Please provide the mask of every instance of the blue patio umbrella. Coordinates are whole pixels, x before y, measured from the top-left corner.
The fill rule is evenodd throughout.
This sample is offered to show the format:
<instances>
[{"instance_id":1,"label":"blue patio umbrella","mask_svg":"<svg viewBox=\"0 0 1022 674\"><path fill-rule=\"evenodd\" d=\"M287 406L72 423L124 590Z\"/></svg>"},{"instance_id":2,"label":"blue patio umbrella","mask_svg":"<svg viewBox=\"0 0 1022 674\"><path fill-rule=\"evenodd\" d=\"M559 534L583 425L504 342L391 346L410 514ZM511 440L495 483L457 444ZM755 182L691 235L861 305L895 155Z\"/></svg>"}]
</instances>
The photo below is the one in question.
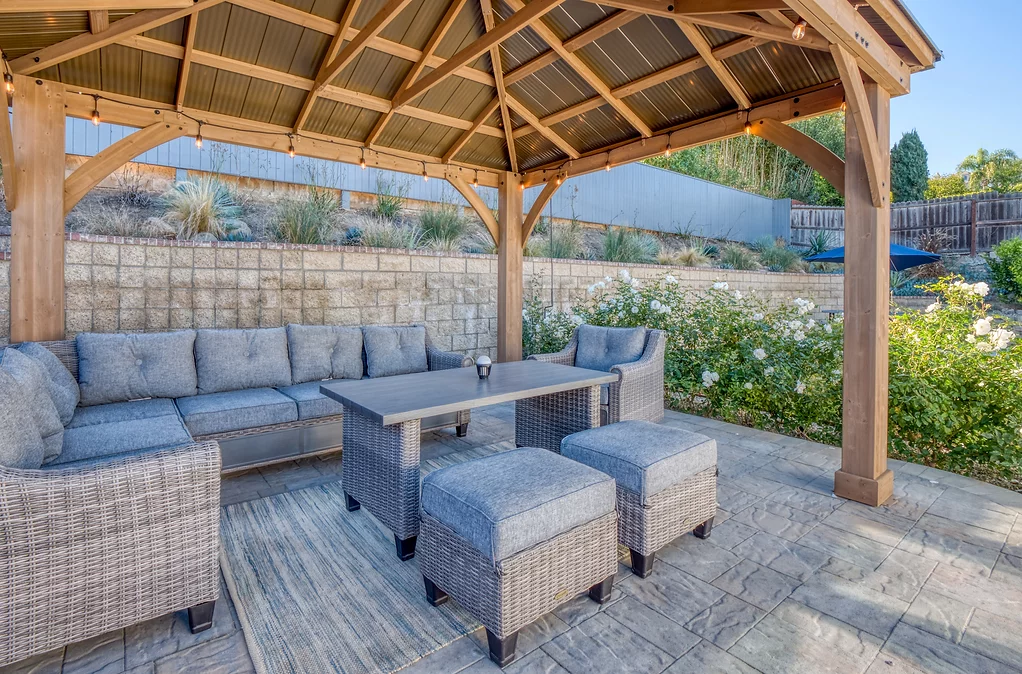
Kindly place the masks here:
<instances>
[{"instance_id":1,"label":"blue patio umbrella","mask_svg":"<svg viewBox=\"0 0 1022 674\"><path fill-rule=\"evenodd\" d=\"M890 244L890 265L892 271L900 271L914 267L939 261L942 257L938 254L894 244ZM844 263L845 247L839 247L805 259L808 261L815 262Z\"/></svg>"}]
</instances>

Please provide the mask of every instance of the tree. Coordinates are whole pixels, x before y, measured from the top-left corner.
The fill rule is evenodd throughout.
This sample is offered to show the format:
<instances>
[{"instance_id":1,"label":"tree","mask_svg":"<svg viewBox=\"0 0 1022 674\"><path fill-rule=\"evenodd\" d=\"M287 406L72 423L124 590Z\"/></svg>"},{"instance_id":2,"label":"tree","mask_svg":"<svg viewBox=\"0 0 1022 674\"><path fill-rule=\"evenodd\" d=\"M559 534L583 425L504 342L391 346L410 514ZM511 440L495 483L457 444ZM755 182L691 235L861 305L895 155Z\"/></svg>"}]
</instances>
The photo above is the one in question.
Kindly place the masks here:
<instances>
[{"instance_id":1,"label":"tree","mask_svg":"<svg viewBox=\"0 0 1022 674\"><path fill-rule=\"evenodd\" d=\"M922 200L928 185L928 175L927 152L916 130L904 134L899 142L895 144L891 151L891 185L895 202L914 201Z\"/></svg>"},{"instance_id":2,"label":"tree","mask_svg":"<svg viewBox=\"0 0 1022 674\"><path fill-rule=\"evenodd\" d=\"M1009 149L1002 149L992 153L981 147L977 152L965 158L958 168L958 172L964 175L970 192L983 192L987 191L1010 192L1022 190L1022 161L1015 152Z\"/></svg>"},{"instance_id":3,"label":"tree","mask_svg":"<svg viewBox=\"0 0 1022 674\"><path fill-rule=\"evenodd\" d=\"M927 188L924 193L924 199L935 199L965 195L971 193L963 177L960 173L944 174L938 173L929 179Z\"/></svg>"}]
</instances>

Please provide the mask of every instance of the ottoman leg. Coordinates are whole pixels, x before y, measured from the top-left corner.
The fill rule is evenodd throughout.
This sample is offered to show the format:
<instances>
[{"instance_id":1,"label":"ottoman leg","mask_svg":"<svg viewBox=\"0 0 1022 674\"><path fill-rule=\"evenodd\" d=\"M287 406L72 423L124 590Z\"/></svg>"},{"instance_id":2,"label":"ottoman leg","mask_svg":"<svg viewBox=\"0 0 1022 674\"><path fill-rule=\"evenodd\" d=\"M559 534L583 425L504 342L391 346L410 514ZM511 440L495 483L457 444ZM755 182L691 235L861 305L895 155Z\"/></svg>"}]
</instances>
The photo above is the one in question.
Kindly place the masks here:
<instances>
[{"instance_id":1,"label":"ottoman leg","mask_svg":"<svg viewBox=\"0 0 1022 674\"><path fill-rule=\"evenodd\" d=\"M417 536L413 536L406 539L401 539L395 534L394 538L395 542L397 555L401 561L408 561L414 557L417 540Z\"/></svg>"},{"instance_id":2,"label":"ottoman leg","mask_svg":"<svg viewBox=\"0 0 1022 674\"><path fill-rule=\"evenodd\" d=\"M614 575L610 575L601 582L594 585L589 589L589 597L593 600L600 604L606 603L611 597L614 579Z\"/></svg>"},{"instance_id":3,"label":"ottoman leg","mask_svg":"<svg viewBox=\"0 0 1022 674\"><path fill-rule=\"evenodd\" d=\"M709 537L713 526L714 518L712 517L707 520L696 527L693 532L696 537L703 539Z\"/></svg>"},{"instance_id":4,"label":"ottoman leg","mask_svg":"<svg viewBox=\"0 0 1022 674\"><path fill-rule=\"evenodd\" d=\"M464 437L467 435L468 425L467 423L465 424L461 424L457 425L456 430L456 437Z\"/></svg>"},{"instance_id":5,"label":"ottoman leg","mask_svg":"<svg viewBox=\"0 0 1022 674\"><path fill-rule=\"evenodd\" d=\"M194 634L210 629L212 626L215 601L210 601L188 608L188 618L190 631Z\"/></svg>"},{"instance_id":6,"label":"ottoman leg","mask_svg":"<svg viewBox=\"0 0 1022 674\"><path fill-rule=\"evenodd\" d=\"M631 567L634 574L640 578L646 578L652 573L655 556L655 552L647 555L643 555L634 550L630 550L631 560Z\"/></svg>"},{"instance_id":7,"label":"ottoman leg","mask_svg":"<svg viewBox=\"0 0 1022 674\"><path fill-rule=\"evenodd\" d=\"M498 638L493 632L488 629L486 631L490 659L501 668L505 667L514 660L517 643L518 633L517 631L509 635L503 639Z\"/></svg>"},{"instance_id":8,"label":"ottoman leg","mask_svg":"<svg viewBox=\"0 0 1022 674\"><path fill-rule=\"evenodd\" d=\"M350 512L356 511L360 509L361 505L358 501L351 496L345 492L346 509Z\"/></svg>"},{"instance_id":9,"label":"ottoman leg","mask_svg":"<svg viewBox=\"0 0 1022 674\"><path fill-rule=\"evenodd\" d=\"M424 576L423 577L427 599L432 606L440 606L446 603L449 599L449 595L438 587L429 579Z\"/></svg>"}]
</instances>

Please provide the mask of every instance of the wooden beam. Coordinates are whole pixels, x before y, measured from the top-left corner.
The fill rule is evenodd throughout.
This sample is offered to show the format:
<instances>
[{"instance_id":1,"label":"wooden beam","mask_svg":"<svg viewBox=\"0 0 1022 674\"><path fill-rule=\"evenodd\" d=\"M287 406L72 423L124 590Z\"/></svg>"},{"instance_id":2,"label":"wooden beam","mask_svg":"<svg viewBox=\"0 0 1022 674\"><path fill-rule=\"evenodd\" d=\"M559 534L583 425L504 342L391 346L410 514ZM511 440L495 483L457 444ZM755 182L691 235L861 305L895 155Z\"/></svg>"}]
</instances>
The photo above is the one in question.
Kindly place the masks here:
<instances>
[{"instance_id":1,"label":"wooden beam","mask_svg":"<svg viewBox=\"0 0 1022 674\"><path fill-rule=\"evenodd\" d=\"M852 118L866 161L866 166L873 203L878 208L888 205L890 190L884 168L884 156L890 156L887 147L881 147L878 141L877 131L872 124L873 113L870 109L865 87L856 59L841 46L835 45L831 49L846 92L848 118Z\"/></svg>"},{"instance_id":2,"label":"wooden beam","mask_svg":"<svg viewBox=\"0 0 1022 674\"><path fill-rule=\"evenodd\" d=\"M859 66L870 78L879 83L893 95L907 94L910 89L910 71L908 66L883 39L848 0L787 0L789 6L821 33L833 44L841 45L859 61Z\"/></svg>"},{"instance_id":3,"label":"wooden beam","mask_svg":"<svg viewBox=\"0 0 1022 674\"><path fill-rule=\"evenodd\" d=\"M794 24L780 11L774 10L758 11L757 14L765 21L771 24L788 30L792 29Z\"/></svg>"},{"instance_id":4,"label":"wooden beam","mask_svg":"<svg viewBox=\"0 0 1022 674\"><path fill-rule=\"evenodd\" d=\"M14 161L14 146L10 117L4 100L4 105L0 107L0 169L2 169L2 182L5 198L5 207L7 211L13 211L17 202L16 179L17 171Z\"/></svg>"},{"instance_id":5,"label":"wooden beam","mask_svg":"<svg viewBox=\"0 0 1022 674\"><path fill-rule=\"evenodd\" d=\"M499 226L490 207L486 204L476 191L461 176L450 176L448 181L469 203L477 214L483 223L493 239L494 243L498 243L499 239Z\"/></svg>"},{"instance_id":6,"label":"wooden beam","mask_svg":"<svg viewBox=\"0 0 1022 674\"><path fill-rule=\"evenodd\" d=\"M502 125L504 131L509 162L512 172L518 173L518 164L513 132L508 104L508 97L503 79L503 69L499 44L491 47L489 51L492 70L494 76L501 115ZM485 30L489 32L493 30L495 25L491 0L480 0L480 6L484 21Z\"/></svg>"},{"instance_id":7,"label":"wooden beam","mask_svg":"<svg viewBox=\"0 0 1022 674\"><path fill-rule=\"evenodd\" d=\"M793 38L790 28L783 28L757 18L742 14L707 14L705 15L690 15L685 18L695 24L757 37L765 38L769 40L818 51L827 51L831 43L816 31L808 28L806 34L800 41Z\"/></svg>"},{"instance_id":8,"label":"wooden beam","mask_svg":"<svg viewBox=\"0 0 1022 674\"><path fill-rule=\"evenodd\" d=\"M867 0L868 4L889 26L923 67L929 68L933 66L937 56L927 40L909 16L891 0Z\"/></svg>"},{"instance_id":9,"label":"wooden beam","mask_svg":"<svg viewBox=\"0 0 1022 674\"><path fill-rule=\"evenodd\" d=\"M676 0L672 3L676 14L692 15L722 13L756 12L786 9L785 3L781 0ZM658 2L652 4L663 5Z\"/></svg>"},{"instance_id":10,"label":"wooden beam","mask_svg":"<svg viewBox=\"0 0 1022 674\"><path fill-rule=\"evenodd\" d=\"M186 26L185 39L182 57L179 66L179 73L175 97L175 108L180 111L183 108L194 50L194 42L197 29L198 15L192 15L186 18Z\"/></svg>"},{"instance_id":11,"label":"wooden beam","mask_svg":"<svg viewBox=\"0 0 1022 674\"><path fill-rule=\"evenodd\" d=\"M519 10L493 30L488 32L460 51L432 72L421 79L414 85L394 98L394 107L399 108L427 91L455 73L459 68L466 65L524 28L538 22L542 16L564 2L566 0L534 0L525 6L517 2Z\"/></svg>"},{"instance_id":12,"label":"wooden beam","mask_svg":"<svg viewBox=\"0 0 1022 674\"><path fill-rule=\"evenodd\" d=\"M514 97L508 95L508 101L511 107L530 125L538 132L550 141L563 152L573 159L577 159L580 155L578 151L565 139L539 120L533 113Z\"/></svg>"},{"instance_id":13,"label":"wooden beam","mask_svg":"<svg viewBox=\"0 0 1022 674\"><path fill-rule=\"evenodd\" d=\"M17 201L11 219L10 312L11 320L10 337L12 342L64 339L65 332L64 261L65 230L62 193L65 169L65 92L62 84L16 76L13 100L14 116L13 132L17 190Z\"/></svg>"},{"instance_id":14,"label":"wooden beam","mask_svg":"<svg viewBox=\"0 0 1022 674\"><path fill-rule=\"evenodd\" d=\"M473 121L471 126L458 139L447 151L442 158L445 163L452 161L454 157L467 143L476 132L483 128L483 124L493 113L497 108L499 104L499 100L495 97L482 110Z\"/></svg>"},{"instance_id":15,"label":"wooden beam","mask_svg":"<svg viewBox=\"0 0 1022 674\"><path fill-rule=\"evenodd\" d=\"M519 176L510 172L501 174L498 190L498 220L499 228L498 247L497 333L498 362L520 361L522 357L523 261L523 246L521 237L523 232L523 199Z\"/></svg>"},{"instance_id":16,"label":"wooden beam","mask_svg":"<svg viewBox=\"0 0 1022 674\"><path fill-rule=\"evenodd\" d=\"M561 178L559 177L548 182L543 189L531 207L526 217L523 225L522 240L523 249L527 244L529 239L535 227L541 216L543 210L560 186L562 182Z\"/></svg>"},{"instance_id":17,"label":"wooden beam","mask_svg":"<svg viewBox=\"0 0 1022 674\"><path fill-rule=\"evenodd\" d=\"M717 59L713 54L712 46L697 27L678 19L676 23L716 77L721 83L741 109L747 109L751 107L751 101L743 86L723 62Z\"/></svg>"},{"instance_id":18,"label":"wooden beam","mask_svg":"<svg viewBox=\"0 0 1022 674\"><path fill-rule=\"evenodd\" d=\"M644 137L652 136L652 130L625 102L613 95L609 86L587 65L575 54L564 47L562 42L553 31L543 21L539 20L532 27L539 37L549 44L563 61L582 78ZM522 0L507 0L507 4L518 13L525 7L531 7L534 2L526 6Z\"/></svg>"},{"instance_id":19,"label":"wooden beam","mask_svg":"<svg viewBox=\"0 0 1022 674\"><path fill-rule=\"evenodd\" d=\"M761 119L753 125L753 134L761 137L786 150L800 159L824 177L840 194L844 195L845 185L845 165L843 160L829 149L812 138L792 127L772 119Z\"/></svg>"},{"instance_id":20,"label":"wooden beam","mask_svg":"<svg viewBox=\"0 0 1022 674\"><path fill-rule=\"evenodd\" d=\"M226 0L198 0L182 9L153 9L141 11L112 23L108 29L98 34L84 33L18 58L10 63L12 70L20 74L30 74L53 66L86 53L104 47L130 35L136 35L219 4Z\"/></svg>"},{"instance_id":21,"label":"wooden beam","mask_svg":"<svg viewBox=\"0 0 1022 674\"><path fill-rule=\"evenodd\" d=\"M83 197L116 169L140 155L157 146L186 134L194 134L197 130L197 124L189 120L185 123L176 123L156 122L145 128L134 132L105 148L76 169L65 181L63 199L65 217Z\"/></svg>"},{"instance_id":22,"label":"wooden beam","mask_svg":"<svg viewBox=\"0 0 1022 674\"><path fill-rule=\"evenodd\" d=\"M43 0L0 0L0 14L19 13L33 13L49 11L106 11L113 10L136 11L155 9L177 9L191 7L194 0L62 0L58 3L52 3L58 7L47 7Z\"/></svg>"},{"instance_id":23,"label":"wooden beam","mask_svg":"<svg viewBox=\"0 0 1022 674\"><path fill-rule=\"evenodd\" d=\"M877 207L873 202L868 167L871 161L855 124L846 124L845 254L844 297L844 356L843 423L841 468L834 476L834 495L874 506L880 505L889 499L893 490L893 475L887 466L888 426L888 399L889 279L890 207ZM868 121L885 150L890 146L889 93L876 83L865 84L867 108L873 112Z\"/></svg>"},{"instance_id":24,"label":"wooden beam","mask_svg":"<svg viewBox=\"0 0 1022 674\"><path fill-rule=\"evenodd\" d=\"M603 151L592 153L573 161L565 167L562 162L553 162L524 173L524 185L528 187L548 182L561 173L565 178L603 170L609 162L612 167L663 154L668 144L676 151L743 134L746 117L753 125L760 120L769 118L784 122L811 117L840 109L844 93L842 88L833 83L814 90L793 92L787 97L777 101L755 105L750 111L725 113L712 119L694 122L671 131L662 133L652 138L631 141Z\"/></svg>"},{"instance_id":25,"label":"wooden beam","mask_svg":"<svg viewBox=\"0 0 1022 674\"><path fill-rule=\"evenodd\" d=\"M109 12L105 10L88 11L89 27L91 33L96 34L100 33L108 29L110 24L109 19Z\"/></svg>"},{"instance_id":26,"label":"wooden beam","mask_svg":"<svg viewBox=\"0 0 1022 674\"><path fill-rule=\"evenodd\" d=\"M413 84L421 74L440 43L446 35L462 10L467 0L453 0L438 26L433 32L418 61L409 71L397 91L401 92ZM364 143L367 148L373 146L381 133L392 117L394 113L392 108L379 118Z\"/></svg>"},{"instance_id":27,"label":"wooden beam","mask_svg":"<svg viewBox=\"0 0 1022 674\"><path fill-rule=\"evenodd\" d=\"M316 98L325 86L356 58L381 31L407 7L411 0L389 0L358 33L356 37L348 42L336 57L331 60L325 60L318 71L313 88L304 101L294 125L294 130L298 131L308 119ZM336 44L340 44L341 32L333 38Z\"/></svg>"}]
</instances>

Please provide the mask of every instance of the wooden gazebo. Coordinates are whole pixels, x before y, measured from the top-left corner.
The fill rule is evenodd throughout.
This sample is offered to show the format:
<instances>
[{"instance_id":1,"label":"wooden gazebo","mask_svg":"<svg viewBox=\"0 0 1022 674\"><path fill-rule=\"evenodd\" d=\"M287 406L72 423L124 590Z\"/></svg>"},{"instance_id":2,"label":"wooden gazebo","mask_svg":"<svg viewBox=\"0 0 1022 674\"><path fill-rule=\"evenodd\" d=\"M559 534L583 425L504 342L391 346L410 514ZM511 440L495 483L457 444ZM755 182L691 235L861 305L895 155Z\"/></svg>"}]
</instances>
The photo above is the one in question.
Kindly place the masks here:
<instances>
[{"instance_id":1,"label":"wooden gazebo","mask_svg":"<svg viewBox=\"0 0 1022 674\"><path fill-rule=\"evenodd\" d=\"M834 490L841 496L876 505L891 495L893 474L886 467L890 97L909 93L911 73L932 67L941 55L898 0L238 0L0 0L0 49L14 116L0 115L0 155L8 208L12 210L11 340L60 339L64 334L64 218L69 209L113 170L154 146L184 135L405 172L449 181L473 206L499 246L498 351L504 360L521 358L522 247L543 208L565 178L745 133L759 134L804 159L846 195L844 447ZM67 115L132 126L141 129L99 153L65 178L64 132ZM784 123L847 108L846 161ZM496 219L473 189L473 184L499 188L499 207ZM544 185L529 213L523 213L523 188Z\"/></svg>"}]
</instances>

